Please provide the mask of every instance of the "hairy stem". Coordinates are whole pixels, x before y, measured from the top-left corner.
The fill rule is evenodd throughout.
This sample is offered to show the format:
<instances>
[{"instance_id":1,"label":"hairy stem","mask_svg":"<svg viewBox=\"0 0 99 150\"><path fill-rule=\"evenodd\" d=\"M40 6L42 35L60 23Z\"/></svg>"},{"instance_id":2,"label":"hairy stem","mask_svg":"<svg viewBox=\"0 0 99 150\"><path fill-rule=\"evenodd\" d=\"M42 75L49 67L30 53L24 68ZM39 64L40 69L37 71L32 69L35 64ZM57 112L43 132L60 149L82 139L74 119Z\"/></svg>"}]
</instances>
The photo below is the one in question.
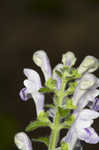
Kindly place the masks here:
<instances>
[{"instance_id":1,"label":"hairy stem","mask_svg":"<svg viewBox=\"0 0 99 150\"><path fill-rule=\"evenodd\" d=\"M64 90L65 90L66 80L65 82L63 78L62 80L61 89L60 89L57 101L58 101L56 108L56 114L53 125L53 129L52 129L50 138L48 150L55 150L58 140L60 131L59 126L60 128L60 121L61 117L58 110L58 107L59 105L61 108L63 98Z\"/></svg>"},{"instance_id":2,"label":"hairy stem","mask_svg":"<svg viewBox=\"0 0 99 150\"><path fill-rule=\"evenodd\" d=\"M51 134L50 138L49 147L48 149L51 150L55 150L57 142L58 142L59 135L60 129L59 131L60 117L59 113L57 110L55 120Z\"/></svg>"}]
</instances>

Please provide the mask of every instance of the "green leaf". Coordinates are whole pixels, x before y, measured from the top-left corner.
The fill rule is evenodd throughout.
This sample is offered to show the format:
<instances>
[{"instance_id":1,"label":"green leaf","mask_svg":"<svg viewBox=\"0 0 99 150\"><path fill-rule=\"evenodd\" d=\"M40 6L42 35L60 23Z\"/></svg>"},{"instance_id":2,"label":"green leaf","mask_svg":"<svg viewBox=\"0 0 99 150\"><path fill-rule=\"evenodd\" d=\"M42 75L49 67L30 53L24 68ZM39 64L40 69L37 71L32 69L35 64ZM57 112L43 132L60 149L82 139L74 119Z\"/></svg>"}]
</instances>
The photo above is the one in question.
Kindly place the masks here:
<instances>
[{"instance_id":1,"label":"green leaf","mask_svg":"<svg viewBox=\"0 0 99 150\"><path fill-rule=\"evenodd\" d=\"M57 70L55 71L57 75L61 78L62 78L62 73L59 71Z\"/></svg>"},{"instance_id":2,"label":"green leaf","mask_svg":"<svg viewBox=\"0 0 99 150\"><path fill-rule=\"evenodd\" d=\"M39 92L43 93L46 93L53 92L50 88L46 87L42 88L41 89L40 87Z\"/></svg>"},{"instance_id":3,"label":"green leaf","mask_svg":"<svg viewBox=\"0 0 99 150\"><path fill-rule=\"evenodd\" d=\"M76 109L77 107L77 106L73 104L73 100L71 99L67 99L66 102L66 108L69 109Z\"/></svg>"},{"instance_id":4,"label":"green leaf","mask_svg":"<svg viewBox=\"0 0 99 150\"><path fill-rule=\"evenodd\" d=\"M73 68L72 71L72 73L75 79L80 78L81 78L81 74L79 74L77 69Z\"/></svg>"},{"instance_id":5,"label":"green leaf","mask_svg":"<svg viewBox=\"0 0 99 150\"><path fill-rule=\"evenodd\" d=\"M45 84L49 89L56 89L56 80L54 80L51 78L49 78Z\"/></svg>"},{"instance_id":6,"label":"green leaf","mask_svg":"<svg viewBox=\"0 0 99 150\"><path fill-rule=\"evenodd\" d=\"M70 82L69 85L71 88L76 88L78 84L75 80L74 82Z\"/></svg>"},{"instance_id":7,"label":"green leaf","mask_svg":"<svg viewBox=\"0 0 99 150\"><path fill-rule=\"evenodd\" d=\"M40 142L44 143L48 148L49 140L47 137L41 137L37 139L33 138L32 137L32 141L39 142Z\"/></svg>"},{"instance_id":8,"label":"green leaf","mask_svg":"<svg viewBox=\"0 0 99 150\"><path fill-rule=\"evenodd\" d=\"M45 123L38 120L32 122L26 127L25 131L30 132L28 131L32 131L40 127L48 127L50 125L47 123Z\"/></svg>"},{"instance_id":9,"label":"green leaf","mask_svg":"<svg viewBox=\"0 0 99 150\"><path fill-rule=\"evenodd\" d=\"M66 125L72 127L70 126L74 123L75 119L75 118L72 114L72 117L71 115L67 121L66 120Z\"/></svg>"},{"instance_id":10,"label":"green leaf","mask_svg":"<svg viewBox=\"0 0 99 150\"><path fill-rule=\"evenodd\" d=\"M75 121L75 117L72 115L71 117L70 115L64 123L64 128L70 128L74 122Z\"/></svg>"},{"instance_id":11,"label":"green leaf","mask_svg":"<svg viewBox=\"0 0 99 150\"><path fill-rule=\"evenodd\" d=\"M41 112L40 113L38 117L38 120L44 122L44 123L48 123L50 121L48 117L48 113L47 113L43 111Z\"/></svg>"},{"instance_id":12,"label":"green leaf","mask_svg":"<svg viewBox=\"0 0 99 150\"><path fill-rule=\"evenodd\" d=\"M71 82L69 83L69 87L66 92L68 95L72 95L74 93L76 86L77 88L78 83L75 81L76 82Z\"/></svg>"},{"instance_id":13,"label":"green leaf","mask_svg":"<svg viewBox=\"0 0 99 150\"><path fill-rule=\"evenodd\" d=\"M61 143L61 150L69 150L68 145L68 144L63 141Z\"/></svg>"},{"instance_id":14,"label":"green leaf","mask_svg":"<svg viewBox=\"0 0 99 150\"><path fill-rule=\"evenodd\" d=\"M47 104L43 107L50 108L55 108L55 105L51 104Z\"/></svg>"},{"instance_id":15,"label":"green leaf","mask_svg":"<svg viewBox=\"0 0 99 150\"><path fill-rule=\"evenodd\" d=\"M63 107L58 107L59 112L62 117L65 117L69 115L70 111L70 110L62 108Z\"/></svg>"},{"instance_id":16,"label":"green leaf","mask_svg":"<svg viewBox=\"0 0 99 150\"><path fill-rule=\"evenodd\" d=\"M65 66L62 68L59 69L64 73L65 72L69 72L69 70L70 70L68 66Z\"/></svg>"}]
</instances>

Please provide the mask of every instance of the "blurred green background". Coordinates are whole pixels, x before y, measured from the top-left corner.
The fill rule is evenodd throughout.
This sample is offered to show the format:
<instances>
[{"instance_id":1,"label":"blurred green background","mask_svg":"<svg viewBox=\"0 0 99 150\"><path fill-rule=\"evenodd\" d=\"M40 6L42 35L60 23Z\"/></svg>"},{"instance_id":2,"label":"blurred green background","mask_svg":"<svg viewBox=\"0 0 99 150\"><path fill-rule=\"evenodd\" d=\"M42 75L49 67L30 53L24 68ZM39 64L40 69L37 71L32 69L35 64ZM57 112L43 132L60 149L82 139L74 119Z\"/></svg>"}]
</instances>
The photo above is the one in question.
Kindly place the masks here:
<instances>
[{"instance_id":1,"label":"blurred green background","mask_svg":"<svg viewBox=\"0 0 99 150\"><path fill-rule=\"evenodd\" d=\"M15 134L20 131L24 131L24 129L28 123L36 118L34 102L30 100L26 103L22 102L19 97L18 94L20 90L23 86L24 75L23 74L23 68L27 67L36 69L41 75L42 81L44 81L43 75L40 70L32 61L32 55L36 50L41 49L45 49L51 61L52 67L54 67L61 59L61 55L67 51L70 50L74 52L78 58L77 65L79 64L86 55L93 55L99 58L99 0L37 0L1 0L0 3L0 89L1 87L0 94L0 150L17 150L16 146L14 145L13 138ZM35 131L28 135L35 137L43 134L45 135L49 133L48 129L41 130ZM99 144L95 145L84 144L84 149L92 150L95 149L99 150ZM43 144L33 143L33 149L36 150L41 149L46 150L46 148ZM99 119L95 121L94 127L99 134ZM99 71L97 71L95 75L99 76ZM50 101L49 97L47 97L47 101ZM61 134L65 135L64 130Z\"/></svg>"}]
</instances>

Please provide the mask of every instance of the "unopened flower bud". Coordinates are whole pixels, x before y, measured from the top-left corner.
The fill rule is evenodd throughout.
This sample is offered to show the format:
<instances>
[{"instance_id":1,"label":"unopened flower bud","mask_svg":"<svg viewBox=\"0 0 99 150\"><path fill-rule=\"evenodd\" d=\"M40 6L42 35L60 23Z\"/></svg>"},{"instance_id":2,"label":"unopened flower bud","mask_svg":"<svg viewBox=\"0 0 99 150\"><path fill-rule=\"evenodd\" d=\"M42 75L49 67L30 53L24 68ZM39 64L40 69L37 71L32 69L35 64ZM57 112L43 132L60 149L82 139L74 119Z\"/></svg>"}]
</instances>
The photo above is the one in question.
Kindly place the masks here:
<instances>
[{"instance_id":1,"label":"unopened flower bud","mask_svg":"<svg viewBox=\"0 0 99 150\"><path fill-rule=\"evenodd\" d=\"M76 61L76 57L75 57L74 53L73 53L69 51L70 52L68 52L64 54L63 53L62 60L63 64L67 66L71 66L70 67L74 65Z\"/></svg>"},{"instance_id":2,"label":"unopened flower bud","mask_svg":"<svg viewBox=\"0 0 99 150\"><path fill-rule=\"evenodd\" d=\"M27 133L21 132L19 134L18 132L15 136L14 141L16 145L18 148L18 149L23 150L32 150L32 146L31 142L29 138L26 134Z\"/></svg>"},{"instance_id":3,"label":"unopened flower bud","mask_svg":"<svg viewBox=\"0 0 99 150\"><path fill-rule=\"evenodd\" d=\"M37 51L33 54L33 60L36 65L39 66L44 74L46 82L51 76L51 68L49 60L47 55L45 51L41 50Z\"/></svg>"},{"instance_id":4,"label":"unopened flower bud","mask_svg":"<svg viewBox=\"0 0 99 150\"><path fill-rule=\"evenodd\" d=\"M78 72L81 74L82 74L87 71L89 72L93 72L98 69L99 65L99 60L97 59L93 56L86 56L84 60L82 62L78 68Z\"/></svg>"}]
</instances>

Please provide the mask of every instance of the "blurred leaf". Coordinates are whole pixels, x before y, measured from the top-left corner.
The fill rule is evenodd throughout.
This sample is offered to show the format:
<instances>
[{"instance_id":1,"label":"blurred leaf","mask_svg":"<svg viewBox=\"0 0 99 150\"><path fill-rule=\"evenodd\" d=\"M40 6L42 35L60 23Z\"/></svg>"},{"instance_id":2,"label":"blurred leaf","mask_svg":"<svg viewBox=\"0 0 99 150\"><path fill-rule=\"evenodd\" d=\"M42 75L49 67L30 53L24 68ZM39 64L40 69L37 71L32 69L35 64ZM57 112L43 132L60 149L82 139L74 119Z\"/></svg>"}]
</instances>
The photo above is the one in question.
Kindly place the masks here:
<instances>
[{"instance_id":1,"label":"blurred leaf","mask_svg":"<svg viewBox=\"0 0 99 150\"><path fill-rule=\"evenodd\" d=\"M51 104L47 104L43 107L50 108L55 108L55 105Z\"/></svg>"},{"instance_id":2,"label":"blurred leaf","mask_svg":"<svg viewBox=\"0 0 99 150\"><path fill-rule=\"evenodd\" d=\"M44 93L48 93L53 91L47 87L43 88L40 88L39 92Z\"/></svg>"},{"instance_id":3,"label":"blurred leaf","mask_svg":"<svg viewBox=\"0 0 99 150\"><path fill-rule=\"evenodd\" d=\"M68 145L68 144L63 141L61 143L61 150L69 150Z\"/></svg>"},{"instance_id":4,"label":"blurred leaf","mask_svg":"<svg viewBox=\"0 0 99 150\"><path fill-rule=\"evenodd\" d=\"M61 108L63 107L58 107L59 112L62 117L65 117L69 115L70 111L67 109Z\"/></svg>"},{"instance_id":5,"label":"blurred leaf","mask_svg":"<svg viewBox=\"0 0 99 150\"><path fill-rule=\"evenodd\" d=\"M62 73L59 71L57 70L55 71L57 75L61 78L62 78Z\"/></svg>"},{"instance_id":6,"label":"blurred leaf","mask_svg":"<svg viewBox=\"0 0 99 150\"><path fill-rule=\"evenodd\" d=\"M48 113L43 111L43 112L40 113L38 117L38 120L42 122L47 123L49 122Z\"/></svg>"},{"instance_id":7,"label":"blurred leaf","mask_svg":"<svg viewBox=\"0 0 99 150\"><path fill-rule=\"evenodd\" d=\"M56 80L54 80L51 78L49 78L45 84L49 89L56 89Z\"/></svg>"},{"instance_id":8,"label":"blurred leaf","mask_svg":"<svg viewBox=\"0 0 99 150\"><path fill-rule=\"evenodd\" d=\"M38 120L32 122L26 127L25 131L26 129L27 132L32 131L40 127L48 127L49 126L48 123L45 123Z\"/></svg>"},{"instance_id":9,"label":"blurred leaf","mask_svg":"<svg viewBox=\"0 0 99 150\"><path fill-rule=\"evenodd\" d=\"M66 108L69 109L76 109L78 107L73 104L73 100L71 99L67 99L66 102Z\"/></svg>"},{"instance_id":10,"label":"blurred leaf","mask_svg":"<svg viewBox=\"0 0 99 150\"><path fill-rule=\"evenodd\" d=\"M41 137L37 139L33 138L32 137L32 141L38 142L42 142L43 143L48 147L49 139L46 137Z\"/></svg>"}]
</instances>

